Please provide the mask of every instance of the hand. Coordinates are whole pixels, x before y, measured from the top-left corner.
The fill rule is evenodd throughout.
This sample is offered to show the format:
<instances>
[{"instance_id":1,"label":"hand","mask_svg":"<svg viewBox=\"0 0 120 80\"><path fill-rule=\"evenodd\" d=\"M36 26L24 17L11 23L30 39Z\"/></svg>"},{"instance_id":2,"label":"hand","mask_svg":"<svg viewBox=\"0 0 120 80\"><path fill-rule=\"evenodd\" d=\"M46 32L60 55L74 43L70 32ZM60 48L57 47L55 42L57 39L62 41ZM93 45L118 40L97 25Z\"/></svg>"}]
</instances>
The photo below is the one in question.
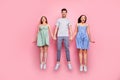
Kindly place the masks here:
<instances>
[{"instance_id":1,"label":"hand","mask_svg":"<svg viewBox=\"0 0 120 80\"><path fill-rule=\"evenodd\" d=\"M54 37L55 36L51 35L52 39L54 39Z\"/></svg>"},{"instance_id":2,"label":"hand","mask_svg":"<svg viewBox=\"0 0 120 80\"><path fill-rule=\"evenodd\" d=\"M31 43L37 43L37 40L36 40Z\"/></svg>"},{"instance_id":3,"label":"hand","mask_svg":"<svg viewBox=\"0 0 120 80\"><path fill-rule=\"evenodd\" d=\"M70 40L73 40L73 37L71 35Z\"/></svg>"},{"instance_id":4,"label":"hand","mask_svg":"<svg viewBox=\"0 0 120 80\"><path fill-rule=\"evenodd\" d=\"M91 43L95 43L95 41L90 40Z\"/></svg>"},{"instance_id":5,"label":"hand","mask_svg":"<svg viewBox=\"0 0 120 80\"><path fill-rule=\"evenodd\" d=\"M54 36L53 39L56 40L56 36Z\"/></svg>"}]
</instances>

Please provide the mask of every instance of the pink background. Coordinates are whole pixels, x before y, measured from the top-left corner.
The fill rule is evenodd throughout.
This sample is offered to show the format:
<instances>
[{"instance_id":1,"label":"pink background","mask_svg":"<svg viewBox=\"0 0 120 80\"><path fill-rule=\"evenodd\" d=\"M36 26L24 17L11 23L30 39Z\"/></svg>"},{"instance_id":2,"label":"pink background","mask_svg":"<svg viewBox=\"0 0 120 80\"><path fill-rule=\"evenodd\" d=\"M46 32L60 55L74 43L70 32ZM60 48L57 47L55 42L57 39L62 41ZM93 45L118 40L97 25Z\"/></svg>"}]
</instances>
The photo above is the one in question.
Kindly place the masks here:
<instances>
[{"instance_id":1,"label":"pink background","mask_svg":"<svg viewBox=\"0 0 120 80\"><path fill-rule=\"evenodd\" d=\"M40 79L47 80L101 80L120 80L120 52L119 48L120 42L120 1L118 0L50 0L0 0L0 80L42 80ZM39 48L38 48L31 42L35 39L36 33L37 25L41 16L43 15L47 16L49 23L51 26L52 32L54 32L55 25L57 17L61 17L61 16L60 12L61 8L67 8L68 10L68 17L71 21L73 25L74 30L77 19L81 14L85 14L88 18L88 22L91 28L92 39L96 41L96 43L90 45L90 49L88 53L88 68L89 68L87 73L79 72L79 68L78 55L77 51L75 47L75 40L70 43L71 59L72 64L73 66L73 70L71 71L68 70L66 64L65 54L64 47L62 50L61 64L62 64L58 72L53 71L54 66L56 61L56 41L50 39L51 44L49 48L48 58L47 63L47 70L45 71L40 70L39 65Z\"/></svg>"}]
</instances>

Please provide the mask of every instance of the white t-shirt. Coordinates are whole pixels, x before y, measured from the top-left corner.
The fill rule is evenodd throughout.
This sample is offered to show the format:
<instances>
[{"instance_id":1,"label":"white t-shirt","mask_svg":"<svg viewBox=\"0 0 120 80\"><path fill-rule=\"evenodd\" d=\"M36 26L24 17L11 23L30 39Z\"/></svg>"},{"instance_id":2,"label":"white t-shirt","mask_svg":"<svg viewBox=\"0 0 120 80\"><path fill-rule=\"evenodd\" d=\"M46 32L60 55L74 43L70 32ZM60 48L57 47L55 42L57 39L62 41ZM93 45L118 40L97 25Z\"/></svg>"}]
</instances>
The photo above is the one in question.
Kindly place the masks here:
<instances>
[{"instance_id":1,"label":"white t-shirt","mask_svg":"<svg viewBox=\"0 0 120 80\"><path fill-rule=\"evenodd\" d=\"M58 27L58 32L57 36L59 37L64 36L69 36L68 31L70 25L71 27L71 24L69 20L70 19L64 18L60 18L57 20L56 27Z\"/></svg>"}]
</instances>

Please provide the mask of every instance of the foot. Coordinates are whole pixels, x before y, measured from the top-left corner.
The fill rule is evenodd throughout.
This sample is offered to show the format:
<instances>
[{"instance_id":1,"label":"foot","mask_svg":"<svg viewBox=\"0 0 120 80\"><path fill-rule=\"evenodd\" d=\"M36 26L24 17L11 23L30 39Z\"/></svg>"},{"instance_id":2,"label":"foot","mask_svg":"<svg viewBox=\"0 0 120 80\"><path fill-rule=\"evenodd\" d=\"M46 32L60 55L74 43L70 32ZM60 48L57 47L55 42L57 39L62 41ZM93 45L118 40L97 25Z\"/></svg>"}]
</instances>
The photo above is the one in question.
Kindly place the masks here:
<instances>
[{"instance_id":1,"label":"foot","mask_svg":"<svg viewBox=\"0 0 120 80\"><path fill-rule=\"evenodd\" d=\"M83 65L80 65L80 70L82 73L83 69Z\"/></svg>"},{"instance_id":2,"label":"foot","mask_svg":"<svg viewBox=\"0 0 120 80\"><path fill-rule=\"evenodd\" d=\"M55 70L58 70L60 66L60 63L57 63L55 67Z\"/></svg>"},{"instance_id":3,"label":"foot","mask_svg":"<svg viewBox=\"0 0 120 80\"><path fill-rule=\"evenodd\" d=\"M40 69L43 69L43 63L40 64Z\"/></svg>"},{"instance_id":4,"label":"foot","mask_svg":"<svg viewBox=\"0 0 120 80\"><path fill-rule=\"evenodd\" d=\"M71 63L68 63L68 69L71 70L72 70L72 66Z\"/></svg>"},{"instance_id":5,"label":"foot","mask_svg":"<svg viewBox=\"0 0 120 80\"><path fill-rule=\"evenodd\" d=\"M46 68L46 62L43 67L44 71Z\"/></svg>"},{"instance_id":6,"label":"foot","mask_svg":"<svg viewBox=\"0 0 120 80\"><path fill-rule=\"evenodd\" d=\"M87 72L87 67L88 66L84 65L84 71Z\"/></svg>"}]
</instances>

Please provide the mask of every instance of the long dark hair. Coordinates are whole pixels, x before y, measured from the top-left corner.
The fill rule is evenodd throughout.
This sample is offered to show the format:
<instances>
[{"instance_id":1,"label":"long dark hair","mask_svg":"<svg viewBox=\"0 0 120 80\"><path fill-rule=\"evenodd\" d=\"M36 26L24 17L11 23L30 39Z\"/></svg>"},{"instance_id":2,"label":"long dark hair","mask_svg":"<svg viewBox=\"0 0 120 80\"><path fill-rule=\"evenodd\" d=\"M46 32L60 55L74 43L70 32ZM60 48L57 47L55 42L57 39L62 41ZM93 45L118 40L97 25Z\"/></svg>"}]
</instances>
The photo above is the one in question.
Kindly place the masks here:
<instances>
[{"instance_id":1,"label":"long dark hair","mask_svg":"<svg viewBox=\"0 0 120 80\"><path fill-rule=\"evenodd\" d=\"M86 15L81 15L78 19L78 23L81 23L82 22L81 19L82 16L85 16L85 20L84 23L86 23L87 19Z\"/></svg>"},{"instance_id":2,"label":"long dark hair","mask_svg":"<svg viewBox=\"0 0 120 80\"><path fill-rule=\"evenodd\" d=\"M46 20L46 25L48 23L47 18L46 16L42 16L40 20L40 24L43 24L42 19L43 18L47 19Z\"/></svg>"}]
</instances>

